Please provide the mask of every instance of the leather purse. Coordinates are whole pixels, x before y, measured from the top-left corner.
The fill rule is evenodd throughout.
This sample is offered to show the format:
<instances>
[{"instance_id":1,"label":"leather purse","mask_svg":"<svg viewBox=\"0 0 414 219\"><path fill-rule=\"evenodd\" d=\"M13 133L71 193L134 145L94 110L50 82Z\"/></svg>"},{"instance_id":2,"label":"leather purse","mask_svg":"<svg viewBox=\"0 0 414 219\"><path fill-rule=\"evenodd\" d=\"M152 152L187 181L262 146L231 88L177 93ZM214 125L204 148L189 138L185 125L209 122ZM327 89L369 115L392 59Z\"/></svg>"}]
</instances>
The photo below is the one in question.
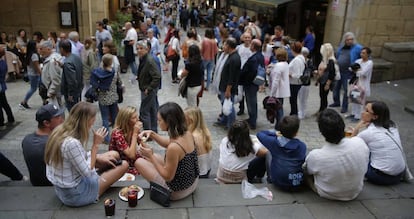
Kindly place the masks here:
<instances>
[{"instance_id":1,"label":"leather purse","mask_svg":"<svg viewBox=\"0 0 414 219\"><path fill-rule=\"evenodd\" d=\"M170 202L171 190L168 189L154 182L150 182L150 199L164 207L168 207L170 206Z\"/></svg>"}]
</instances>

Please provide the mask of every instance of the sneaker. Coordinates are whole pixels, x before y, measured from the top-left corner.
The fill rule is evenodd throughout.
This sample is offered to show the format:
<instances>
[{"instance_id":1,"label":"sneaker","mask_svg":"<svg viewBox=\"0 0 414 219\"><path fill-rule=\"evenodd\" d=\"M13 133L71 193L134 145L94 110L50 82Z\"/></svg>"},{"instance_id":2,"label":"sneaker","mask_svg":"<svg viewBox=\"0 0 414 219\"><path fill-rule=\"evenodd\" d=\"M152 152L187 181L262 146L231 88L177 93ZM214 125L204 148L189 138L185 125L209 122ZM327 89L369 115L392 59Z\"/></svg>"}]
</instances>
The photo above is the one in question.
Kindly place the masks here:
<instances>
[{"instance_id":1,"label":"sneaker","mask_svg":"<svg viewBox=\"0 0 414 219\"><path fill-rule=\"evenodd\" d=\"M340 105L341 104L337 104L333 103L334 104L330 104L329 107L339 107Z\"/></svg>"},{"instance_id":2,"label":"sneaker","mask_svg":"<svg viewBox=\"0 0 414 219\"><path fill-rule=\"evenodd\" d=\"M31 107L26 103L21 102L19 105L19 107L26 109L31 109Z\"/></svg>"},{"instance_id":3,"label":"sneaker","mask_svg":"<svg viewBox=\"0 0 414 219\"><path fill-rule=\"evenodd\" d=\"M213 125L213 126L220 127L225 127L225 124L221 122L217 121L218 122L214 122Z\"/></svg>"},{"instance_id":4,"label":"sneaker","mask_svg":"<svg viewBox=\"0 0 414 219\"><path fill-rule=\"evenodd\" d=\"M236 114L239 116L244 114L244 111L240 111Z\"/></svg>"},{"instance_id":5,"label":"sneaker","mask_svg":"<svg viewBox=\"0 0 414 219\"><path fill-rule=\"evenodd\" d=\"M339 112L343 113L347 113L347 110L345 109L341 109L341 111Z\"/></svg>"},{"instance_id":6,"label":"sneaker","mask_svg":"<svg viewBox=\"0 0 414 219\"><path fill-rule=\"evenodd\" d=\"M350 120L354 119L354 115L350 114L350 115L345 116L345 119L350 119Z\"/></svg>"}]
</instances>

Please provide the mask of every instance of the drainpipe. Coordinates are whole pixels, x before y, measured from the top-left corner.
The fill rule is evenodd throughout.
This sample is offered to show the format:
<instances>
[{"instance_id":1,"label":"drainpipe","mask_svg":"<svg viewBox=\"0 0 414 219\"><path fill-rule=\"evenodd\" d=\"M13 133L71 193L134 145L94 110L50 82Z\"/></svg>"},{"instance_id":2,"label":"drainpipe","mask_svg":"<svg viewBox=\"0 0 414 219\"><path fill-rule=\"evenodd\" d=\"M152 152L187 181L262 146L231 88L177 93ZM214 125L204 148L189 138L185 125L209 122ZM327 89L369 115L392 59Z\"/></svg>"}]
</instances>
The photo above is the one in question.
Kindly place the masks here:
<instances>
[{"instance_id":1,"label":"drainpipe","mask_svg":"<svg viewBox=\"0 0 414 219\"><path fill-rule=\"evenodd\" d=\"M344 35L345 31L345 26L347 18L348 7L349 1L350 0L346 0L346 2L344 16L342 27L342 33L340 37L339 44L341 43L342 37Z\"/></svg>"},{"instance_id":2,"label":"drainpipe","mask_svg":"<svg viewBox=\"0 0 414 219\"><path fill-rule=\"evenodd\" d=\"M78 13L77 9L78 10L77 0L75 0L73 1L74 5L74 12L75 22L76 26L75 27L77 32L79 33L79 24Z\"/></svg>"},{"instance_id":3,"label":"drainpipe","mask_svg":"<svg viewBox=\"0 0 414 219\"><path fill-rule=\"evenodd\" d=\"M91 4L91 0L88 0L88 12L89 28L89 36L92 36L93 30L93 29L92 22L93 24L92 17Z\"/></svg>"}]
</instances>

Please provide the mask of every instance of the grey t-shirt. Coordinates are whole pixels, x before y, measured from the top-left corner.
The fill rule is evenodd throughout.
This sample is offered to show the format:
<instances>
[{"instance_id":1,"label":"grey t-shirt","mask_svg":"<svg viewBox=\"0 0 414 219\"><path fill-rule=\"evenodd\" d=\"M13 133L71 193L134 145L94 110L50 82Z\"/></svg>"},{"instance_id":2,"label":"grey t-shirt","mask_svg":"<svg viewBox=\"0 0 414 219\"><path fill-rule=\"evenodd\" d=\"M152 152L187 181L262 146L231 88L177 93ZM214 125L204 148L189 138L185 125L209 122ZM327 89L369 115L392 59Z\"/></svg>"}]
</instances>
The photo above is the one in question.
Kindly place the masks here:
<instances>
[{"instance_id":1,"label":"grey t-shirt","mask_svg":"<svg viewBox=\"0 0 414 219\"><path fill-rule=\"evenodd\" d=\"M39 55L35 53L33 53L31 57L31 62L30 62L28 66L27 64L27 71L29 76L34 76L38 75L35 71L33 62L38 61L39 61Z\"/></svg>"},{"instance_id":2,"label":"grey t-shirt","mask_svg":"<svg viewBox=\"0 0 414 219\"><path fill-rule=\"evenodd\" d=\"M33 133L26 136L25 137L22 142L22 146L24 158L29 171L31 184L35 186L48 186L53 185L49 181L46 176L46 166L44 162L44 153L46 144L48 140L48 135L40 135Z\"/></svg>"}]
</instances>

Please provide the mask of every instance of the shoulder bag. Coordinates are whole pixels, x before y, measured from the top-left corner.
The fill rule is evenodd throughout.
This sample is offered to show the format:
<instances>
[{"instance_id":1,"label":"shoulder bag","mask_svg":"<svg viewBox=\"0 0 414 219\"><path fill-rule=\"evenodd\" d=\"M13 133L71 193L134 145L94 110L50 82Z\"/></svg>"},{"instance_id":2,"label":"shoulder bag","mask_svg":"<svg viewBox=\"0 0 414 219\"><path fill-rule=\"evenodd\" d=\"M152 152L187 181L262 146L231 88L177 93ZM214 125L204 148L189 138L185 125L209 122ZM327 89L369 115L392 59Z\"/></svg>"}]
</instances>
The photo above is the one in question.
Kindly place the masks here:
<instances>
[{"instance_id":1,"label":"shoulder bag","mask_svg":"<svg viewBox=\"0 0 414 219\"><path fill-rule=\"evenodd\" d=\"M165 207L169 207L170 205L171 190L160 185L154 182L150 182L150 199L159 204Z\"/></svg>"},{"instance_id":2,"label":"shoulder bag","mask_svg":"<svg viewBox=\"0 0 414 219\"><path fill-rule=\"evenodd\" d=\"M402 147L392 136L389 132L385 132L385 134L391 138L393 142L397 145L401 152L404 159L405 165L406 166L404 175L403 176L403 180L406 182L412 182L414 178L408 166L407 160L404 152Z\"/></svg>"}]
</instances>

